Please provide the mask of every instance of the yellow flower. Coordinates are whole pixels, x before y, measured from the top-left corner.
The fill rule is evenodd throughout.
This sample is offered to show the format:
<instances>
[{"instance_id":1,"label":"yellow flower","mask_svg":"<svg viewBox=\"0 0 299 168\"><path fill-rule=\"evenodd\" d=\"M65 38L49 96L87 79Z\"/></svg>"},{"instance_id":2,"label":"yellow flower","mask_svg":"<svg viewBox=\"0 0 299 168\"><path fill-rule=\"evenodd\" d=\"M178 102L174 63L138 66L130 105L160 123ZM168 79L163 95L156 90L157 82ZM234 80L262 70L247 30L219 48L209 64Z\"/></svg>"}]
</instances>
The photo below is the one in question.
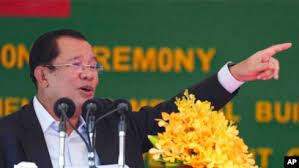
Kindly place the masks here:
<instances>
[{"instance_id":1,"label":"yellow flower","mask_svg":"<svg viewBox=\"0 0 299 168\"><path fill-rule=\"evenodd\" d=\"M162 113L162 119L157 119L159 127L165 127L165 132L159 134L156 142L155 143L155 148L150 150L155 159L162 159L167 162L174 163L182 162L187 165L198 168L252 168L257 167L253 158L253 155L248 152L248 148L242 139L238 136L239 132L234 124L225 119L223 112L214 111L211 102L196 100L195 96L185 91L183 98L177 98L175 104L177 105L179 112L170 114L166 113Z\"/></svg>"}]
</instances>

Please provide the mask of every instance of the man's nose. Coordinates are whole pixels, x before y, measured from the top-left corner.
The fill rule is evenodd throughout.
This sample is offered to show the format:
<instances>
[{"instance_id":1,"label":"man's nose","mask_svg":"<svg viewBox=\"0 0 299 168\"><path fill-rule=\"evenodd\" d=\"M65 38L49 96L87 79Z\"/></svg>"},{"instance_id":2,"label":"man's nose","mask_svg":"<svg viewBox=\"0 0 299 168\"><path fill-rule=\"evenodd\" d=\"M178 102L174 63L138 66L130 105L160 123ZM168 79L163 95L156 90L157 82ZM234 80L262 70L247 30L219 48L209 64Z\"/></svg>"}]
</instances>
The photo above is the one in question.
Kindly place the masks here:
<instances>
[{"instance_id":1,"label":"man's nose","mask_svg":"<svg viewBox=\"0 0 299 168\"><path fill-rule=\"evenodd\" d=\"M83 68L80 74L80 78L86 80L93 80L95 76L93 72L89 69L87 68Z\"/></svg>"}]
</instances>

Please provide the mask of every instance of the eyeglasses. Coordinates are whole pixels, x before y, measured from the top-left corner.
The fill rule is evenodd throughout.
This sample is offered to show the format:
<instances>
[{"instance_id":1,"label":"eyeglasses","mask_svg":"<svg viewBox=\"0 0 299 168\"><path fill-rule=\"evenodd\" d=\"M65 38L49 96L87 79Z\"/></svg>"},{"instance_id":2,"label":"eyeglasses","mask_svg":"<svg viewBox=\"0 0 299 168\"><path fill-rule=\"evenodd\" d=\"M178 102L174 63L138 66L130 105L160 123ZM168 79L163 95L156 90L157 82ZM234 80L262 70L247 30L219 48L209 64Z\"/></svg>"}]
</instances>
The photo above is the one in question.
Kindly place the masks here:
<instances>
[{"instance_id":1,"label":"eyeglasses","mask_svg":"<svg viewBox=\"0 0 299 168\"><path fill-rule=\"evenodd\" d=\"M77 62L75 63L60 64L52 65L45 65L43 66L47 67L51 69L51 68L53 69L57 67L68 67L72 68L72 69L77 71L78 70L82 70L86 68L91 71L96 72L100 74L102 73L104 69L102 65L98 63L97 63L93 65L88 65Z\"/></svg>"}]
</instances>

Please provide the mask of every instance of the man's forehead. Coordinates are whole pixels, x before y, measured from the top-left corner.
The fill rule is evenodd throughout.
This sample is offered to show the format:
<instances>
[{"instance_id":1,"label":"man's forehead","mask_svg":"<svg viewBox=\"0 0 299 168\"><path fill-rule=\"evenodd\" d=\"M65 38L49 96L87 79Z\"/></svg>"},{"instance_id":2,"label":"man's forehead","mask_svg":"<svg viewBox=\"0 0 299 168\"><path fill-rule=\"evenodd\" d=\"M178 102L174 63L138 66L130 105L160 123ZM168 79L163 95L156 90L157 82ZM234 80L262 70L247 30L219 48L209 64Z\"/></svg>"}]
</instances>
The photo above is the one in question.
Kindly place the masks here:
<instances>
[{"instance_id":1,"label":"man's forehead","mask_svg":"<svg viewBox=\"0 0 299 168\"><path fill-rule=\"evenodd\" d=\"M65 36L63 36L57 39L57 41L58 52L59 52L57 59L62 59L68 61L75 60L88 59L88 61L96 60L94 53L93 53L91 45L85 40L83 39L79 39L71 37Z\"/></svg>"},{"instance_id":2,"label":"man's forehead","mask_svg":"<svg viewBox=\"0 0 299 168\"><path fill-rule=\"evenodd\" d=\"M84 61L82 60L87 59L87 61L96 61L96 57L92 54L90 55L79 55L75 56L74 54L74 56L67 59L67 61L77 61L75 60Z\"/></svg>"},{"instance_id":3,"label":"man's forehead","mask_svg":"<svg viewBox=\"0 0 299 168\"><path fill-rule=\"evenodd\" d=\"M58 47L62 48L67 47L77 46L86 47L91 47L91 46L85 39L75 38L77 37L66 36L62 36L57 39L56 38L56 42L58 46Z\"/></svg>"}]
</instances>

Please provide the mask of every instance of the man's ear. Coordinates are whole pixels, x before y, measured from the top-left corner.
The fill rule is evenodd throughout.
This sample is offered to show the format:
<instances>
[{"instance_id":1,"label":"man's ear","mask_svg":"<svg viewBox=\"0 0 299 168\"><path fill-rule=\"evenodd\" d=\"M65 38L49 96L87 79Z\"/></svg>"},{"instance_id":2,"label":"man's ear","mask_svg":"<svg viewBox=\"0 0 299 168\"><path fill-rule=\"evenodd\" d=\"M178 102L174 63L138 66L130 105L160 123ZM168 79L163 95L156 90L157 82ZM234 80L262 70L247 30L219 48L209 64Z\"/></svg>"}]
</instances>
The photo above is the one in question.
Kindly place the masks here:
<instances>
[{"instance_id":1,"label":"man's ear","mask_svg":"<svg viewBox=\"0 0 299 168\"><path fill-rule=\"evenodd\" d=\"M49 83L48 84L48 79L46 78L46 74L44 74L48 71L44 68L46 67L38 66L37 66L34 71L34 75L37 81L37 85L43 88L44 88L48 87Z\"/></svg>"}]
</instances>

